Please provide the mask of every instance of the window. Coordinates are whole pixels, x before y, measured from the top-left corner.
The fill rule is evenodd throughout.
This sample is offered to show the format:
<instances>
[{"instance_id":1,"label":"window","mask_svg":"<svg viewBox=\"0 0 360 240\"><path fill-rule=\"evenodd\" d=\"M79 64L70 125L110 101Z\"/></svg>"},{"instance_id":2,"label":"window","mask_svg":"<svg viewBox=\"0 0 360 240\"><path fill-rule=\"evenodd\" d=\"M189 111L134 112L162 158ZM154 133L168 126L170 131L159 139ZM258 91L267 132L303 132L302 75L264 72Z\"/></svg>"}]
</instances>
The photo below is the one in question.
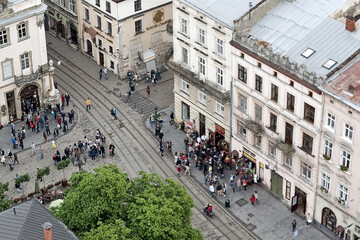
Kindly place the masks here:
<instances>
[{"instance_id":1,"label":"window","mask_svg":"<svg viewBox=\"0 0 360 240\"><path fill-rule=\"evenodd\" d=\"M199 91L198 94L198 101L203 104L206 104L206 94L203 92Z\"/></svg>"},{"instance_id":2,"label":"window","mask_svg":"<svg viewBox=\"0 0 360 240\"><path fill-rule=\"evenodd\" d=\"M305 119L311 123L314 123L315 112L315 108L306 103L304 103L304 119Z\"/></svg>"},{"instance_id":3,"label":"window","mask_svg":"<svg viewBox=\"0 0 360 240\"><path fill-rule=\"evenodd\" d=\"M113 47L111 46L109 46L109 53L113 54Z\"/></svg>"},{"instance_id":4,"label":"window","mask_svg":"<svg viewBox=\"0 0 360 240\"><path fill-rule=\"evenodd\" d=\"M258 61L257 65L260 69L262 65L260 62L259 63Z\"/></svg>"},{"instance_id":5,"label":"window","mask_svg":"<svg viewBox=\"0 0 360 240\"><path fill-rule=\"evenodd\" d=\"M21 62L22 71L23 70L29 68L30 66L29 54L27 53L24 54L20 56Z\"/></svg>"},{"instance_id":6,"label":"window","mask_svg":"<svg viewBox=\"0 0 360 240\"><path fill-rule=\"evenodd\" d=\"M344 203L347 203L348 197L348 188L341 184L339 184L339 190L338 195L340 196L337 196L346 202Z\"/></svg>"},{"instance_id":7,"label":"window","mask_svg":"<svg viewBox=\"0 0 360 240\"><path fill-rule=\"evenodd\" d=\"M262 107L255 103L255 116L258 120L262 120Z\"/></svg>"},{"instance_id":8,"label":"window","mask_svg":"<svg viewBox=\"0 0 360 240\"><path fill-rule=\"evenodd\" d=\"M344 127L344 134L345 138L346 138L352 141L353 137L353 130L354 130L352 126L346 123Z\"/></svg>"},{"instance_id":9,"label":"window","mask_svg":"<svg viewBox=\"0 0 360 240\"><path fill-rule=\"evenodd\" d=\"M262 92L262 77L261 77L256 74L255 76L256 78L255 89L260 92Z\"/></svg>"},{"instance_id":10,"label":"window","mask_svg":"<svg viewBox=\"0 0 360 240\"><path fill-rule=\"evenodd\" d=\"M142 20L141 19L136 21L135 22L135 34L143 33L142 32Z\"/></svg>"},{"instance_id":11,"label":"window","mask_svg":"<svg viewBox=\"0 0 360 240\"><path fill-rule=\"evenodd\" d=\"M260 148L261 146L261 140L262 140L261 136L259 136L255 135L254 138L254 144L255 146Z\"/></svg>"},{"instance_id":12,"label":"window","mask_svg":"<svg viewBox=\"0 0 360 240\"><path fill-rule=\"evenodd\" d=\"M216 53L220 55L223 55L224 51L223 40L222 40L218 38L216 40L216 51L217 51Z\"/></svg>"},{"instance_id":13,"label":"window","mask_svg":"<svg viewBox=\"0 0 360 240\"><path fill-rule=\"evenodd\" d=\"M324 189L329 190L330 188L330 176L326 175L328 174L322 173L321 183L321 187L326 188Z\"/></svg>"},{"instance_id":14,"label":"window","mask_svg":"<svg viewBox=\"0 0 360 240\"><path fill-rule=\"evenodd\" d=\"M221 103L217 102L216 103L216 113L217 113L222 116L224 115L224 107Z\"/></svg>"},{"instance_id":15,"label":"window","mask_svg":"<svg viewBox=\"0 0 360 240\"><path fill-rule=\"evenodd\" d=\"M60 4L65 7L65 0L60 0Z\"/></svg>"},{"instance_id":16,"label":"window","mask_svg":"<svg viewBox=\"0 0 360 240\"><path fill-rule=\"evenodd\" d=\"M107 22L107 34L111 36L112 36L112 23L111 22Z\"/></svg>"},{"instance_id":17,"label":"window","mask_svg":"<svg viewBox=\"0 0 360 240\"><path fill-rule=\"evenodd\" d=\"M335 125L335 118L336 120L335 116L329 113L327 115L327 126L331 128L332 129L334 129Z\"/></svg>"},{"instance_id":18,"label":"window","mask_svg":"<svg viewBox=\"0 0 360 240\"><path fill-rule=\"evenodd\" d=\"M13 76L12 61L13 60L4 60L6 61L2 62L2 69L3 75L3 79L5 79L9 78Z\"/></svg>"},{"instance_id":19,"label":"window","mask_svg":"<svg viewBox=\"0 0 360 240\"><path fill-rule=\"evenodd\" d=\"M275 77L277 77L277 72L275 70L273 73L274 78Z\"/></svg>"},{"instance_id":20,"label":"window","mask_svg":"<svg viewBox=\"0 0 360 240\"><path fill-rule=\"evenodd\" d=\"M247 108L247 98L243 95L239 93L238 96L238 106L241 111L246 112Z\"/></svg>"},{"instance_id":21,"label":"window","mask_svg":"<svg viewBox=\"0 0 360 240\"><path fill-rule=\"evenodd\" d=\"M190 88L188 83L186 81L182 80L182 91L183 91L188 94L189 94L189 88Z\"/></svg>"},{"instance_id":22,"label":"window","mask_svg":"<svg viewBox=\"0 0 360 240\"><path fill-rule=\"evenodd\" d=\"M240 120L237 120L237 134L241 136L241 137L245 139L246 137L246 129L245 129L243 124L242 124Z\"/></svg>"},{"instance_id":23,"label":"window","mask_svg":"<svg viewBox=\"0 0 360 240\"><path fill-rule=\"evenodd\" d=\"M269 142L269 155L273 157L277 156L276 155L276 148L274 143L270 141Z\"/></svg>"},{"instance_id":24,"label":"window","mask_svg":"<svg viewBox=\"0 0 360 240\"><path fill-rule=\"evenodd\" d=\"M305 133L303 133L303 141L302 150L303 150L308 153L311 154L312 152L313 142L313 138Z\"/></svg>"},{"instance_id":25,"label":"window","mask_svg":"<svg viewBox=\"0 0 360 240\"><path fill-rule=\"evenodd\" d=\"M187 20L183 18L181 18L181 33L185 34L186 36L187 34L188 27L187 24Z\"/></svg>"},{"instance_id":26,"label":"window","mask_svg":"<svg viewBox=\"0 0 360 240\"><path fill-rule=\"evenodd\" d=\"M292 157L288 155L285 155L284 158L284 163L287 167L291 168L292 166Z\"/></svg>"},{"instance_id":27,"label":"window","mask_svg":"<svg viewBox=\"0 0 360 240\"><path fill-rule=\"evenodd\" d=\"M114 69L114 62L110 60L110 68L113 69Z\"/></svg>"},{"instance_id":28,"label":"window","mask_svg":"<svg viewBox=\"0 0 360 240\"><path fill-rule=\"evenodd\" d=\"M311 178L311 166L310 166L304 162L302 162L301 167L301 176L302 176L308 179L309 181Z\"/></svg>"},{"instance_id":29,"label":"window","mask_svg":"<svg viewBox=\"0 0 360 240\"><path fill-rule=\"evenodd\" d=\"M0 45L3 45L8 44L8 35L7 30L0 30Z\"/></svg>"},{"instance_id":30,"label":"window","mask_svg":"<svg viewBox=\"0 0 360 240\"><path fill-rule=\"evenodd\" d=\"M275 101L276 103L278 100L278 87L276 85L272 84L271 85L271 100Z\"/></svg>"},{"instance_id":31,"label":"window","mask_svg":"<svg viewBox=\"0 0 360 240\"><path fill-rule=\"evenodd\" d=\"M217 68L217 72L216 74L217 80L217 84L223 86L223 70L219 68Z\"/></svg>"},{"instance_id":32,"label":"window","mask_svg":"<svg viewBox=\"0 0 360 240\"><path fill-rule=\"evenodd\" d=\"M135 0L134 3L134 7L135 11L140 11L141 9L141 0Z\"/></svg>"},{"instance_id":33,"label":"window","mask_svg":"<svg viewBox=\"0 0 360 240\"><path fill-rule=\"evenodd\" d=\"M199 27L199 31L198 40L200 44L205 45L205 30L200 28Z\"/></svg>"},{"instance_id":34,"label":"window","mask_svg":"<svg viewBox=\"0 0 360 240\"><path fill-rule=\"evenodd\" d=\"M205 59L204 59L200 57L199 58L199 73L203 75L207 75L206 74Z\"/></svg>"},{"instance_id":35,"label":"window","mask_svg":"<svg viewBox=\"0 0 360 240\"><path fill-rule=\"evenodd\" d=\"M183 101L182 104L182 118L185 122L188 121L189 121L190 117L190 106L186 104Z\"/></svg>"},{"instance_id":36,"label":"window","mask_svg":"<svg viewBox=\"0 0 360 240\"><path fill-rule=\"evenodd\" d=\"M102 40L100 39L98 39L98 46L101 47L102 47Z\"/></svg>"},{"instance_id":37,"label":"window","mask_svg":"<svg viewBox=\"0 0 360 240\"><path fill-rule=\"evenodd\" d=\"M89 13L89 9L85 8L85 19L83 19L89 22L90 20Z\"/></svg>"},{"instance_id":38,"label":"window","mask_svg":"<svg viewBox=\"0 0 360 240\"><path fill-rule=\"evenodd\" d=\"M308 48L308 49L304 51L301 55L306 58L309 58L314 52L315 54L315 50Z\"/></svg>"},{"instance_id":39,"label":"window","mask_svg":"<svg viewBox=\"0 0 360 240\"><path fill-rule=\"evenodd\" d=\"M330 158L332 157L332 155L333 143L326 139L325 138L324 147L324 155L325 155Z\"/></svg>"},{"instance_id":40,"label":"window","mask_svg":"<svg viewBox=\"0 0 360 240\"><path fill-rule=\"evenodd\" d=\"M293 144L293 125L290 124L286 122L285 131L285 143L291 145Z\"/></svg>"},{"instance_id":41,"label":"window","mask_svg":"<svg viewBox=\"0 0 360 240\"><path fill-rule=\"evenodd\" d=\"M238 65L238 79L244 82L245 84L247 81L247 69L244 67L240 65Z\"/></svg>"},{"instance_id":42,"label":"window","mask_svg":"<svg viewBox=\"0 0 360 240\"><path fill-rule=\"evenodd\" d=\"M269 129L275 132L276 132L277 124L277 116L275 114L271 113L270 114L270 124Z\"/></svg>"},{"instance_id":43,"label":"window","mask_svg":"<svg viewBox=\"0 0 360 240\"><path fill-rule=\"evenodd\" d=\"M109 13L111 13L111 7L110 2L106 1L106 11Z\"/></svg>"},{"instance_id":44,"label":"window","mask_svg":"<svg viewBox=\"0 0 360 240\"><path fill-rule=\"evenodd\" d=\"M25 38L27 36L26 27L26 23L23 23L19 24L17 28L18 28L18 35L19 39Z\"/></svg>"},{"instance_id":45,"label":"window","mask_svg":"<svg viewBox=\"0 0 360 240\"><path fill-rule=\"evenodd\" d=\"M351 154L346 151L347 150L342 150L342 154L341 165L342 165L348 168L349 170L350 166Z\"/></svg>"},{"instance_id":46,"label":"window","mask_svg":"<svg viewBox=\"0 0 360 240\"><path fill-rule=\"evenodd\" d=\"M330 59L322 66L325 67L327 69L331 69L337 62L331 59Z\"/></svg>"},{"instance_id":47,"label":"window","mask_svg":"<svg viewBox=\"0 0 360 240\"><path fill-rule=\"evenodd\" d=\"M101 17L99 16L97 16L97 28L101 30Z\"/></svg>"},{"instance_id":48,"label":"window","mask_svg":"<svg viewBox=\"0 0 360 240\"><path fill-rule=\"evenodd\" d=\"M287 110L290 110L288 111L294 112L295 101L295 97L289 93L287 93Z\"/></svg>"},{"instance_id":49,"label":"window","mask_svg":"<svg viewBox=\"0 0 360 240\"><path fill-rule=\"evenodd\" d=\"M100 0L96 0L96 6L100 7Z\"/></svg>"},{"instance_id":50,"label":"window","mask_svg":"<svg viewBox=\"0 0 360 240\"><path fill-rule=\"evenodd\" d=\"M182 62L186 64L188 64L188 50L186 48L182 47Z\"/></svg>"},{"instance_id":51,"label":"window","mask_svg":"<svg viewBox=\"0 0 360 240\"><path fill-rule=\"evenodd\" d=\"M69 9L73 12L75 12L75 0L69 0Z\"/></svg>"},{"instance_id":52,"label":"window","mask_svg":"<svg viewBox=\"0 0 360 240\"><path fill-rule=\"evenodd\" d=\"M288 181L286 181L286 191L285 195L286 199L290 200L291 190L291 183Z\"/></svg>"}]
</instances>

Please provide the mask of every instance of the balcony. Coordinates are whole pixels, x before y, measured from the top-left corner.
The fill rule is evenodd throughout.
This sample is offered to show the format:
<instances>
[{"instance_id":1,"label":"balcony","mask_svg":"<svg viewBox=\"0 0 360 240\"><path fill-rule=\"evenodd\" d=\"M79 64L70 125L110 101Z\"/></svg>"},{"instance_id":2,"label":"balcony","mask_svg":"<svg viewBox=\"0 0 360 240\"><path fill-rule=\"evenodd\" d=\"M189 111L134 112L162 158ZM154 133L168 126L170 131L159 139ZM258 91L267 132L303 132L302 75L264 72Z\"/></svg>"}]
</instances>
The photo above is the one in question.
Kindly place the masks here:
<instances>
[{"instance_id":1,"label":"balcony","mask_svg":"<svg viewBox=\"0 0 360 240\"><path fill-rule=\"evenodd\" d=\"M220 86L206 79L207 80L200 80L198 75L191 71L183 67L179 64L174 62L175 61L168 61L167 64L168 67L177 74L181 76L185 80L195 86L202 91L216 99L216 100L222 104L228 103L230 100L230 91L224 91L224 89Z\"/></svg>"},{"instance_id":2,"label":"balcony","mask_svg":"<svg viewBox=\"0 0 360 240\"><path fill-rule=\"evenodd\" d=\"M256 135L261 135L264 131L263 127L261 125L250 119L246 119L248 120L245 120L245 128L249 129L252 132Z\"/></svg>"},{"instance_id":3,"label":"balcony","mask_svg":"<svg viewBox=\"0 0 360 240\"><path fill-rule=\"evenodd\" d=\"M26 84L31 83L35 81L44 75L48 72L49 68L48 64L47 63L39 67L37 71L27 75L15 76L14 79L15 83L18 87L24 84Z\"/></svg>"},{"instance_id":4,"label":"balcony","mask_svg":"<svg viewBox=\"0 0 360 240\"><path fill-rule=\"evenodd\" d=\"M290 145L280 140L279 139L275 145L275 147L285 154L287 156L291 156L294 152L295 154L295 149Z\"/></svg>"}]
</instances>

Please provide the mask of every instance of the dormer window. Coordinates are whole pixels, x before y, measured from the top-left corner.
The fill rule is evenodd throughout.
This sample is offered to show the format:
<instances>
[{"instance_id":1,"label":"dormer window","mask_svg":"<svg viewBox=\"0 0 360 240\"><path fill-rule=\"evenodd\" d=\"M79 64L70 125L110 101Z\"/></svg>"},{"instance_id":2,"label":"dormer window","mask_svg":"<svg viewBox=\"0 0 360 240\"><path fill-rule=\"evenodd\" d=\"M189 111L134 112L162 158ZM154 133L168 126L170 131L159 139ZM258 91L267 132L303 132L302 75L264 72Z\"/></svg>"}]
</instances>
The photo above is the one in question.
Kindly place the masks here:
<instances>
[{"instance_id":1,"label":"dormer window","mask_svg":"<svg viewBox=\"0 0 360 240\"><path fill-rule=\"evenodd\" d=\"M331 59L330 59L322 66L328 69L331 69L337 62Z\"/></svg>"},{"instance_id":2,"label":"dormer window","mask_svg":"<svg viewBox=\"0 0 360 240\"><path fill-rule=\"evenodd\" d=\"M355 89L353 85L350 85L349 87L349 91L350 93L354 93Z\"/></svg>"},{"instance_id":3,"label":"dormer window","mask_svg":"<svg viewBox=\"0 0 360 240\"><path fill-rule=\"evenodd\" d=\"M316 51L310 48L308 48L308 49L304 51L301 55L306 58L309 58L312 54L316 53L314 52Z\"/></svg>"}]
</instances>

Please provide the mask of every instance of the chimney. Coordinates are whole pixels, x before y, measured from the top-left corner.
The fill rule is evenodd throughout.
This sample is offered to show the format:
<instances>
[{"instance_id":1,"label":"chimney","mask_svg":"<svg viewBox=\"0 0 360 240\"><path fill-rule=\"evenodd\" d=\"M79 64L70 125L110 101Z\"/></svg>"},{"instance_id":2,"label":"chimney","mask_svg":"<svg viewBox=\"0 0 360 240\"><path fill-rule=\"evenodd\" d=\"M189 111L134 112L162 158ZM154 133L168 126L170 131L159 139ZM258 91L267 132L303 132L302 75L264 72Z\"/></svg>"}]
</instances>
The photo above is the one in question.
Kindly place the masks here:
<instances>
[{"instance_id":1,"label":"chimney","mask_svg":"<svg viewBox=\"0 0 360 240\"><path fill-rule=\"evenodd\" d=\"M44 230L44 240L52 240L52 224L48 222L47 222L42 225L42 226Z\"/></svg>"},{"instance_id":2,"label":"chimney","mask_svg":"<svg viewBox=\"0 0 360 240\"><path fill-rule=\"evenodd\" d=\"M355 30L355 23L356 21L354 17L347 16L346 19L346 30L351 31L349 32L354 32Z\"/></svg>"},{"instance_id":3,"label":"chimney","mask_svg":"<svg viewBox=\"0 0 360 240\"><path fill-rule=\"evenodd\" d=\"M16 215L16 210L17 209L13 208L14 215Z\"/></svg>"}]
</instances>

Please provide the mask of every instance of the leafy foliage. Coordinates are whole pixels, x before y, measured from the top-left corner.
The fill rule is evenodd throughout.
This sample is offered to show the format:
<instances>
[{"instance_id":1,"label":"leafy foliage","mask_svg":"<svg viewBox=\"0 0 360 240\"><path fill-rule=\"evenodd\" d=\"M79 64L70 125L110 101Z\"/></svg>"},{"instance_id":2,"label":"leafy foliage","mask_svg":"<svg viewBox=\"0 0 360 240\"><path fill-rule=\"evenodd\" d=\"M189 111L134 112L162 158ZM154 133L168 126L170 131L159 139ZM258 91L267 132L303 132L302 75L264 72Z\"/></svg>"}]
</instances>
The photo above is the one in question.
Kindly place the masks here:
<instances>
[{"instance_id":1,"label":"leafy foliage","mask_svg":"<svg viewBox=\"0 0 360 240\"><path fill-rule=\"evenodd\" d=\"M183 186L171 179L162 180L157 174L148 174L144 172L140 172L140 176L132 181L128 181L127 175L121 172L114 164L108 166L104 166L94 169L95 173L82 172L73 174L70 180L72 184L63 203L54 214L60 219L73 231L82 239L90 240L145 239L202 239L202 234L191 226L191 209L194 205L193 201L188 194Z\"/></svg>"},{"instance_id":2,"label":"leafy foliage","mask_svg":"<svg viewBox=\"0 0 360 240\"><path fill-rule=\"evenodd\" d=\"M71 160L68 158L63 161L59 161L61 162L57 163L56 168L57 166L57 170L63 170L63 178L65 178L65 167L66 169L69 165Z\"/></svg>"},{"instance_id":3,"label":"leafy foliage","mask_svg":"<svg viewBox=\"0 0 360 240\"><path fill-rule=\"evenodd\" d=\"M12 202L11 200L4 200L5 196L5 192L9 190L8 189L9 183L8 182L4 184L5 183L0 182L0 211L2 211L10 207L10 206Z\"/></svg>"},{"instance_id":4,"label":"leafy foliage","mask_svg":"<svg viewBox=\"0 0 360 240\"><path fill-rule=\"evenodd\" d=\"M50 173L50 168L49 166L38 170L37 173L37 178L36 180L42 179L43 177L44 189L45 187L45 176L44 178L45 174L47 177Z\"/></svg>"}]
</instances>

